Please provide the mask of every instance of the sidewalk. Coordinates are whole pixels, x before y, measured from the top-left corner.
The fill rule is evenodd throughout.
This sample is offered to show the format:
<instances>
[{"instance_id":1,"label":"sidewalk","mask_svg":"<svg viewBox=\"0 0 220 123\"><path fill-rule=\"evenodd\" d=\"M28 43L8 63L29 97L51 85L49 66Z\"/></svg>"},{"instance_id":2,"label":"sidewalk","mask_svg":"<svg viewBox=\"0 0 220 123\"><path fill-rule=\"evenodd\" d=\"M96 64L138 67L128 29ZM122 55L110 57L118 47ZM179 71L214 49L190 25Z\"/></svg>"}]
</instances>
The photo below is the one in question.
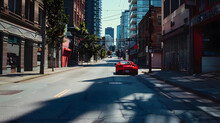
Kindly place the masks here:
<instances>
[{"instance_id":1,"label":"sidewalk","mask_svg":"<svg viewBox=\"0 0 220 123\"><path fill-rule=\"evenodd\" d=\"M2 85L12 83L18 83L24 81L26 81L32 79L41 77L46 76L53 74L61 73L62 72L74 70L80 68L84 67L82 66L76 66L72 67L66 67L58 68L54 68L54 72L52 72L52 68L49 68L44 70L44 74L40 74L39 72L40 70L31 71L27 71L19 73L13 73L0 75L0 85Z\"/></svg>"},{"instance_id":2,"label":"sidewalk","mask_svg":"<svg viewBox=\"0 0 220 123\"><path fill-rule=\"evenodd\" d=\"M54 68L54 72L52 72L52 68L50 68L44 69L44 74L40 74L40 70L31 71L27 71L19 73L2 74L2 76L0 73L0 85L2 85L12 83L17 83L33 79L41 77L50 75L59 73L67 71L75 70L76 69L83 68L85 66L92 65L100 62L103 60L99 60L96 62L80 63L79 65L71 67Z\"/></svg>"},{"instance_id":3,"label":"sidewalk","mask_svg":"<svg viewBox=\"0 0 220 123\"><path fill-rule=\"evenodd\" d=\"M214 101L219 103L220 101L220 72L209 73L205 74L197 75L191 76L193 75L187 75L182 73L167 71L157 71L150 74L149 74L150 76L166 82L175 86L176 86L180 87L189 91L197 94L206 98L208 98ZM146 74L148 74L147 72Z\"/></svg>"}]
</instances>

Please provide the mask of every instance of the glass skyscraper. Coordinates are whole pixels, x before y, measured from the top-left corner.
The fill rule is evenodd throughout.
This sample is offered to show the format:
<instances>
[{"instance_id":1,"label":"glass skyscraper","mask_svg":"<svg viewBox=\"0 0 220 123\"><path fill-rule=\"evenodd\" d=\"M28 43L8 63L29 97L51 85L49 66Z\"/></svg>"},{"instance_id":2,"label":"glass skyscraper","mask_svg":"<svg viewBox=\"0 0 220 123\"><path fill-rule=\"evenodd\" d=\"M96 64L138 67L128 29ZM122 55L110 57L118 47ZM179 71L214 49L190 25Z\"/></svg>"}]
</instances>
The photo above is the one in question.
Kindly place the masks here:
<instances>
[{"instance_id":1,"label":"glass skyscraper","mask_svg":"<svg viewBox=\"0 0 220 123\"><path fill-rule=\"evenodd\" d=\"M126 39L129 38L129 30L128 32L129 28L129 10L125 10L124 13L123 11L120 19L120 24L121 28L120 33L120 40L119 38L120 45L121 47L125 47Z\"/></svg>"},{"instance_id":2,"label":"glass skyscraper","mask_svg":"<svg viewBox=\"0 0 220 123\"><path fill-rule=\"evenodd\" d=\"M105 35L109 34L114 40L114 28L110 27L106 27L108 28L105 28Z\"/></svg>"},{"instance_id":3,"label":"glass skyscraper","mask_svg":"<svg viewBox=\"0 0 220 123\"><path fill-rule=\"evenodd\" d=\"M101 19L102 5L102 1L100 0L86 0L85 3L85 20L86 26L88 30L88 31L90 34L94 34L99 37L101 36Z\"/></svg>"}]
</instances>

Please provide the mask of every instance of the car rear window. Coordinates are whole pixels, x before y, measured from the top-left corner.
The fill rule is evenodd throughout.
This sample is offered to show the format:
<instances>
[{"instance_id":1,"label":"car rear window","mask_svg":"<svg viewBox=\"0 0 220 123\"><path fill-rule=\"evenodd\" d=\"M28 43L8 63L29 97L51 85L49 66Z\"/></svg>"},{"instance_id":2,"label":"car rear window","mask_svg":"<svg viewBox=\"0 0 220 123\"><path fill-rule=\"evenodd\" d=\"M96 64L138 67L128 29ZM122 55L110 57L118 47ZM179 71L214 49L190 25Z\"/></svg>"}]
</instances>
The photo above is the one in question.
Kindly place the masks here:
<instances>
[{"instance_id":1,"label":"car rear window","mask_svg":"<svg viewBox=\"0 0 220 123\"><path fill-rule=\"evenodd\" d=\"M127 61L121 61L121 64L131 64L131 62Z\"/></svg>"}]
</instances>

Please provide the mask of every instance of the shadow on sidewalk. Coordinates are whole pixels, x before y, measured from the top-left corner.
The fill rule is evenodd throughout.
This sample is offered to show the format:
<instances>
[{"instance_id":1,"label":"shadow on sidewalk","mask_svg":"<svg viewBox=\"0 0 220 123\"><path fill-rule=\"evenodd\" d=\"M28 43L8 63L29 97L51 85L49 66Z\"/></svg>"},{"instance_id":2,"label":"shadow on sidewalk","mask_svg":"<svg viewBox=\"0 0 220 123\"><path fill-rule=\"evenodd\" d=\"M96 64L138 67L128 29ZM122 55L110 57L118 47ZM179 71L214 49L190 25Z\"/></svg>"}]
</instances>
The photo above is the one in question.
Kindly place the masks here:
<instances>
[{"instance_id":1,"label":"shadow on sidewalk","mask_svg":"<svg viewBox=\"0 0 220 123\"><path fill-rule=\"evenodd\" d=\"M41 75L38 73L17 73L13 74L10 74L0 75L0 77L19 77L28 76Z\"/></svg>"}]
</instances>

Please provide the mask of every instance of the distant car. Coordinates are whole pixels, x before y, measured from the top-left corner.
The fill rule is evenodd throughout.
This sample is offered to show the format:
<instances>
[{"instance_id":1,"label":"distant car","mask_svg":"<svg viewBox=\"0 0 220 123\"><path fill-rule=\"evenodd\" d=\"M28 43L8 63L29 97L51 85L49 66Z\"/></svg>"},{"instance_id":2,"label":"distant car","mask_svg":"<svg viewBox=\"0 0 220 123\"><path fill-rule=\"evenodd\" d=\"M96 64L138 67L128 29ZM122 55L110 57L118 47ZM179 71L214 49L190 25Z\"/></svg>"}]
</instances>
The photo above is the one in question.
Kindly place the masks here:
<instances>
[{"instance_id":1,"label":"distant car","mask_svg":"<svg viewBox=\"0 0 220 123\"><path fill-rule=\"evenodd\" d=\"M112 55L109 55L108 58L112 58Z\"/></svg>"},{"instance_id":2,"label":"distant car","mask_svg":"<svg viewBox=\"0 0 220 123\"><path fill-rule=\"evenodd\" d=\"M138 65L135 64L131 61L126 61L128 60L124 61L120 61L119 63L115 65L116 67L116 74L132 74L137 75L138 73Z\"/></svg>"}]
</instances>

